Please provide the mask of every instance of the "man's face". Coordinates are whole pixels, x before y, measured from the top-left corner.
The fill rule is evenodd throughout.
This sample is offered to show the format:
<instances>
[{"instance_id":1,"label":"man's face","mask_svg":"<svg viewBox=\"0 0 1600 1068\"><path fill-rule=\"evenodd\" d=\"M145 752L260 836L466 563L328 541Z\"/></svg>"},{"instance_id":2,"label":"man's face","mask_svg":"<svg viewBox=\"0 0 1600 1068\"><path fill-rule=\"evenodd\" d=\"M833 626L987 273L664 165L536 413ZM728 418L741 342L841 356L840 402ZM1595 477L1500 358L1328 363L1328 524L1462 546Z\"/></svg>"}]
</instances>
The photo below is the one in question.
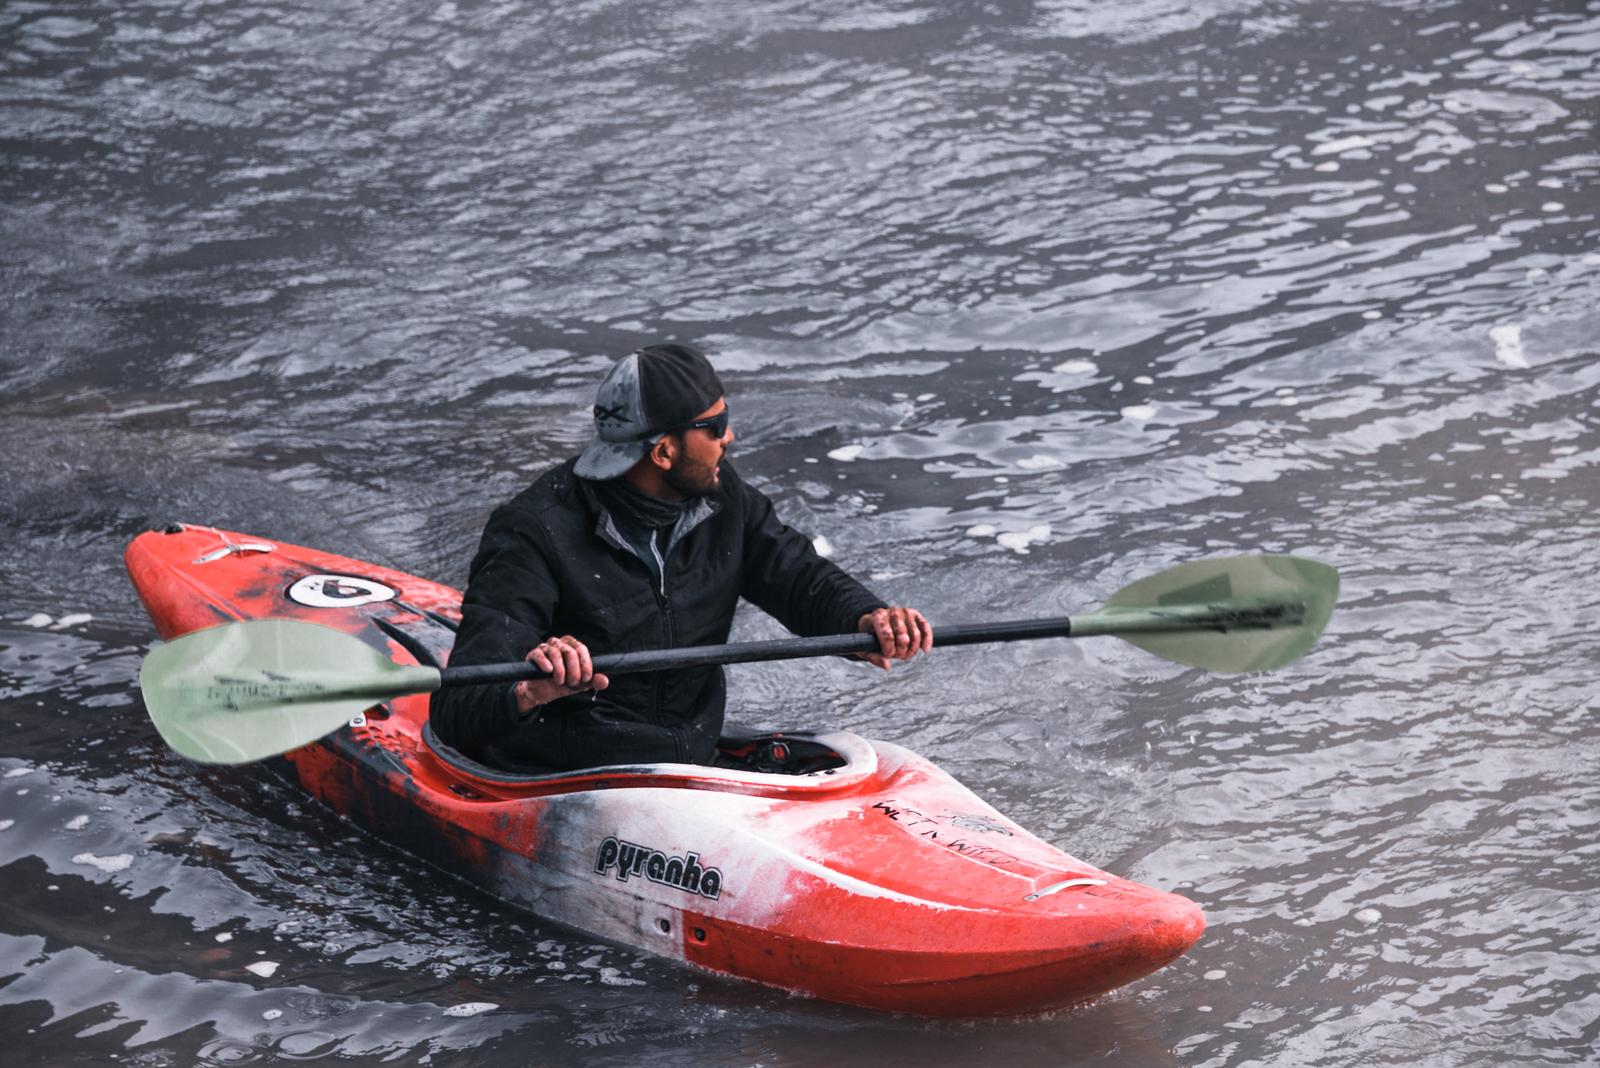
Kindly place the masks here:
<instances>
[{"instance_id":1,"label":"man's face","mask_svg":"<svg viewBox=\"0 0 1600 1068\"><path fill-rule=\"evenodd\" d=\"M735 437L731 426L718 438L711 429L693 427L674 434L681 446L671 467L664 473L663 478L672 489L685 497L702 497L713 493L719 486L719 465ZM694 418L695 422L711 419L726 409L726 398L719 398L717 402Z\"/></svg>"}]
</instances>

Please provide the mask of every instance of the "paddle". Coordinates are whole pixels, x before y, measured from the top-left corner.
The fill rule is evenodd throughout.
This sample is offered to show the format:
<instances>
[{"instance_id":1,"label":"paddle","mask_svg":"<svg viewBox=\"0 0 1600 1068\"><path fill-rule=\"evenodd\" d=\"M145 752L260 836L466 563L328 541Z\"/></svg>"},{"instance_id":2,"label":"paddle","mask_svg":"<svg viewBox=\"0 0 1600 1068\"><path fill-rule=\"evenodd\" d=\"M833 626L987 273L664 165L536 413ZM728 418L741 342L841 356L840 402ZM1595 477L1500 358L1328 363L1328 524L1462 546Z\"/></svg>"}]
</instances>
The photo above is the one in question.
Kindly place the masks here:
<instances>
[{"instance_id":1,"label":"paddle","mask_svg":"<svg viewBox=\"0 0 1600 1068\"><path fill-rule=\"evenodd\" d=\"M527 662L439 669L400 665L362 639L322 625L295 620L269 619L220 625L183 636L153 650L144 660L139 685L157 730L175 751L203 763L241 764L285 752L321 738L385 699L460 685L504 684L542 674ZM1134 583L1115 593L1101 610L1084 615L1027 621L935 627L935 647L1062 637L1114 635L1172 661L1219 672L1265 671L1293 662L1314 644L1331 614L1339 583L1337 570L1315 561L1288 556L1246 556L1187 563ZM826 636L594 656L595 671L611 675L710 665L873 652L879 644L872 634Z\"/></svg>"}]
</instances>

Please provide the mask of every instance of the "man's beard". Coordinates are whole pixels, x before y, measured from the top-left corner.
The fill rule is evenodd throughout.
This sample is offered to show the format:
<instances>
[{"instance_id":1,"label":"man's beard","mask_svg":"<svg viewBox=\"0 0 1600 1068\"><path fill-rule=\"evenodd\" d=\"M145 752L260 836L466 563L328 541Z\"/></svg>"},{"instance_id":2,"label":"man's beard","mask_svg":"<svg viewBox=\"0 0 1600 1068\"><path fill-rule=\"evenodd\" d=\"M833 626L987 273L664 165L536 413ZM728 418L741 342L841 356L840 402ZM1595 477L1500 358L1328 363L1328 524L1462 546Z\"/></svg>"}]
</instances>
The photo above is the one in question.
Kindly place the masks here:
<instances>
[{"instance_id":1,"label":"man's beard","mask_svg":"<svg viewBox=\"0 0 1600 1068\"><path fill-rule=\"evenodd\" d=\"M717 471L716 466L689 462L686 458L682 458L662 474L663 481L676 492L686 498L698 498L712 495L718 488Z\"/></svg>"}]
</instances>

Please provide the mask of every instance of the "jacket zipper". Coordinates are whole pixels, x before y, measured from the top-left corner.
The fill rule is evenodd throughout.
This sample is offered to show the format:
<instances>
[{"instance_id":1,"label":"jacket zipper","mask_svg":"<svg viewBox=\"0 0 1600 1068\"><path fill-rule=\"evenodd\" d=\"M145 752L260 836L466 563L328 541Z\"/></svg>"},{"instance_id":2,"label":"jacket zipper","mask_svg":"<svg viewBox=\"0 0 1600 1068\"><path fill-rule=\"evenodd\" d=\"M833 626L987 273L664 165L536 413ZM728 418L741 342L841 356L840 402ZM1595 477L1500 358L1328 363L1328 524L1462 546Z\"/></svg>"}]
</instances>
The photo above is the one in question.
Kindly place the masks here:
<instances>
[{"instance_id":1,"label":"jacket zipper","mask_svg":"<svg viewBox=\"0 0 1600 1068\"><path fill-rule=\"evenodd\" d=\"M661 613L665 632L665 647L669 648L673 646L672 610L667 591L667 564L657 546L657 532L652 532L648 540L652 554L657 562L660 578L659 589L657 593L658 607ZM661 714L663 699L663 682L659 672L654 689L654 710L658 720L663 721L672 737L678 762L687 762L686 747L682 732L678 727L665 724Z\"/></svg>"}]
</instances>

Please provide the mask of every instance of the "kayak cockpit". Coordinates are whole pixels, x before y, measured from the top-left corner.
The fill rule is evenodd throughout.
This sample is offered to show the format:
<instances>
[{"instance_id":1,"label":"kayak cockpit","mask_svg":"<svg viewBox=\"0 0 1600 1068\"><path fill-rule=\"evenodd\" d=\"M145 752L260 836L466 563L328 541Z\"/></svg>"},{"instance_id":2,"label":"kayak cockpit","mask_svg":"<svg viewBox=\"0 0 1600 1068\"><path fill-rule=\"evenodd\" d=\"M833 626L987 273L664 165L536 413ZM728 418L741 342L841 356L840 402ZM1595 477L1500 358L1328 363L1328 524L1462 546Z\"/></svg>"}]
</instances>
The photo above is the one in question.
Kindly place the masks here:
<instances>
[{"instance_id":1,"label":"kayak cockpit","mask_svg":"<svg viewBox=\"0 0 1600 1068\"><path fill-rule=\"evenodd\" d=\"M490 801L601 789L630 788L675 788L791 798L837 794L874 778L878 772L878 754L870 742L852 732L755 732L729 728L720 739L717 765L674 763L605 766L571 771L528 773L508 771L488 766L447 745L425 723L421 735L427 755L461 788L451 787L458 796L479 795Z\"/></svg>"}]
</instances>

